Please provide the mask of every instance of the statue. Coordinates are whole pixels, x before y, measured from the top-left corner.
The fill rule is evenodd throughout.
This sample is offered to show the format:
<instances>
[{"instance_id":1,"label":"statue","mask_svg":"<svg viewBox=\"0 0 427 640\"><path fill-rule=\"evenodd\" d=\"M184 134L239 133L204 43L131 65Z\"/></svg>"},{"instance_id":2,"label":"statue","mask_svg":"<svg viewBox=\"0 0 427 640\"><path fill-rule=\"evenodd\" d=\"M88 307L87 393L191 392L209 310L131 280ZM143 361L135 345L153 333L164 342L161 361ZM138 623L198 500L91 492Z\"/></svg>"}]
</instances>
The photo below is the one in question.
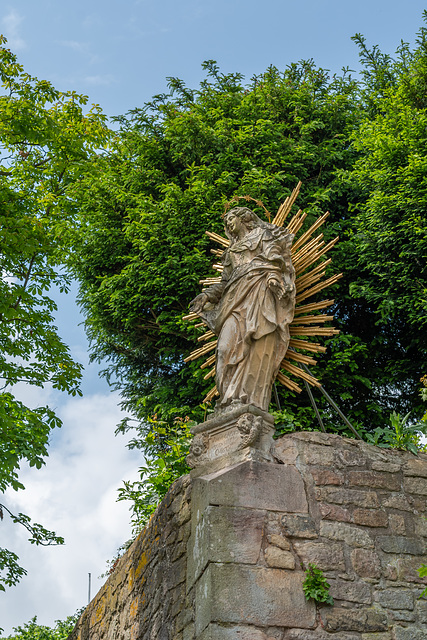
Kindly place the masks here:
<instances>
[{"instance_id":1,"label":"statue","mask_svg":"<svg viewBox=\"0 0 427 640\"><path fill-rule=\"evenodd\" d=\"M207 326L208 330L196 339L203 344L184 358L185 362L208 357L201 365L202 369L212 367L204 377L205 381L215 375L216 382L202 402L208 404L219 394L215 409L202 422L190 429L194 436L187 459L188 464L199 474L244 460L271 461L275 417L268 412L272 388L275 379L293 393L300 393L303 389L293 378L304 382L309 393L309 385L321 387L320 383L305 366L317 364L311 353L322 353L327 349L311 339L318 336L331 336L339 333L335 328L320 326L334 318L321 312L333 304L334 300L304 302L336 282L343 274L337 274L324 280L329 262L322 257L337 243L338 237L325 244L322 233L312 237L328 216L328 211L310 225L307 230L301 232L307 214L300 210L291 217L286 229L283 224L292 208L301 186L300 182L280 206L271 223L264 221L246 206L228 207L243 198L263 208L270 221L270 215L261 201L248 196L235 196L225 204L224 223L226 237L206 230L207 235L223 248L211 250L222 262L211 265L221 276L209 276L199 282L207 288L190 303L190 313L182 319L198 322L195 327Z\"/></svg>"},{"instance_id":2,"label":"statue","mask_svg":"<svg viewBox=\"0 0 427 640\"><path fill-rule=\"evenodd\" d=\"M291 247L294 236L287 230L262 220L252 211L246 207L235 207L227 212L224 217L225 231L230 243L222 256L223 271L221 281L209 287L191 302L190 311L197 314L218 338L216 350L216 382L220 407L238 404L253 405L267 412L271 395L272 385L289 345L289 326L293 319L295 306L295 272L291 259Z\"/></svg>"}]
</instances>

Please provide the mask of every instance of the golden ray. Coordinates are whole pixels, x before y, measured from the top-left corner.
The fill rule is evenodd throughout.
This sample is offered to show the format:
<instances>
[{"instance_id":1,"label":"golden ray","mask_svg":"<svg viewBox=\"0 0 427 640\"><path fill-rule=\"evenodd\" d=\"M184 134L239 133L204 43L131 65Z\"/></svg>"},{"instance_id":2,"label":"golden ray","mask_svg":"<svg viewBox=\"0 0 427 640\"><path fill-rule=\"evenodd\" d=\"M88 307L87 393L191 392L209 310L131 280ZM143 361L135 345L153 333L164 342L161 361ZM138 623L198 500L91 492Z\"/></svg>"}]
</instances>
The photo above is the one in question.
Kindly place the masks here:
<instances>
[{"instance_id":1,"label":"golden ray","mask_svg":"<svg viewBox=\"0 0 427 640\"><path fill-rule=\"evenodd\" d=\"M217 339L216 341L211 342L200 348L194 351L188 356L184 360L184 362L188 362L194 360L203 355L207 353L211 350L215 348L216 348L217 343Z\"/></svg>"},{"instance_id":2,"label":"golden ray","mask_svg":"<svg viewBox=\"0 0 427 640\"><path fill-rule=\"evenodd\" d=\"M318 362L313 358L309 356L299 353L291 349L287 349L289 350L287 351L284 359L289 360L293 360L307 365L311 365L315 366Z\"/></svg>"},{"instance_id":3,"label":"golden ray","mask_svg":"<svg viewBox=\"0 0 427 640\"><path fill-rule=\"evenodd\" d=\"M208 367L215 363L216 355L217 354L213 354L199 367L202 369L206 368Z\"/></svg>"},{"instance_id":4,"label":"golden ray","mask_svg":"<svg viewBox=\"0 0 427 640\"><path fill-rule=\"evenodd\" d=\"M297 185L292 192L290 196L288 196L284 202L280 207L275 217L272 222L274 224L277 226L282 226L284 221L289 213L299 193L302 183L300 180Z\"/></svg>"},{"instance_id":5,"label":"golden ray","mask_svg":"<svg viewBox=\"0 0 427 640\"><path fill-rule=\"evenodd\" d=\"M343 272L332 277L325 281L318 284L311 288L296 296L296 304L306 299L319 292L325 288L330 286L334 284L343 276Z\"/></svg>"},{"instance_id":6,"label":"golden ray","mask_svg":"<svg viewBox=\"0 0 427 640\"><path fill-rule=\"evenodd\" d=\"M229 247L230 241L226 238L225 238L214 232L206 231L205 230L205 234L213 240L218 243L225 247Z\"/></svg>"},{"instance_id":7,"label":"golden ray","mask_svg":"<svg viewBox=\"0 0 427 640\"><path fill-rule=\"evenodd\" d=\"M303 305L299 307L296 307L295 312L295 316L303 313L308 313L312 311L321 310L326 308L334 304L335 300L324 300L320 302Z\"/></svg>"},{"instance_id":8,"label":"golden ray","mask_svg":"<svg viewBox=\"0 0 427 640\"><path fill-rule=\"evenodd\" d=\"M199 337L197 339L198 342L205 341L214 337L216 335L212 332L214 331L209 331Z\"/></svg>"},{"instance_id":9,"label":"golden ray","mask_svg":"<svg viewBox=\"0 0 427 640\"><path fill-rule=\"evenodd\" d=\"M214 367L204 376L204 380L206 380L214 376L215 376L216 372L216 367Z\"/></svg>"},{"instance_id":10,"label":"golden ray","mask_svg":"<svg viewBox=\"0 0 427 640\"><path fill-rule=\"evenodd\" d=\"M281 367L289 373L301 378L306 381L313 386L321 387L321 383L315 378L301 369L297 366L286 361L282 363Z\"/></svg>"},{"instance_id":11,"label":"golden ray","mask_svg":"<svg viewBox=\"0 0 427 640\"><path fill-rule=\"evenodd\" d=\"M324 223L326 219L330 214L329 212L326 212L295 242L293 246L294 251L300 248L317 229Z\"/></svg>"},{"instance_id":12,"label":"golden ray","mask_svg":"<svg viewBox=\"0 0 427 640\"><path fill-rule=\"evenodd\" d=\"M306 281L312 276L324 269L331 263L332 259L330 258L321 263L311 271L304 274L298 277L295 282L297 292L301 292L305 285Z\"/></svg>"},{"instance_id":13,"label":"golden ray","mask_svg":"<svg viewBox=\"0 0 427 640\"><path fill-rule=\"evenodd\" d=\"M304 340L293 338L291 338L289 342L289 347L291 348L300 349L317 353L323 353L327 350L325 346L318 344L320 343L311 342Z\"/></svg>"},{"instance_id":14,"label":"golden ray","mask_svg":"<svg viewBox=\"0 0 427 640\"><path fill-rule=\"evenodd\" d=\"M290 324L290 326L298 325L303 324L313 324L317 322L323 323L328 321L332 321L335 317L332 315L308 315L299 317ZM199 342L202 338L198 338Z\"/></svg>"},{"instance_id":15,"label":"golden ray","mask_svg":"<svg viewBox=\"0 0 427 640\"><path fill-rule=\"evenodd\" d=\"M340 330L330 327L316 327L298 326L290 325L289 330L291 336L330 336L339 334Z\"/></svg>"},{"instance_id":16,"label":"golden ray","mask_svg":"<svg viewBox=\"0 0 427 640\"><path fill-rule=\"evenodd\" d=\"M301 393L302 389L301 387L289 378L279 371L279 372L276 377L279 382L291 390L297 392L297 393Z\"/></svg>"},{"instance_id":17,"label":"golden ray","mask_svg":"<svg viewBox=\"0 0 427 640\"><path fill-rule=\"evenodd\" d=\"M208 393L204 399L203 399L202 403L207 403L212 401L215 396L215 395L219 395L219 393L216 386L214 386Z\"/></svg>"}]
</instances>

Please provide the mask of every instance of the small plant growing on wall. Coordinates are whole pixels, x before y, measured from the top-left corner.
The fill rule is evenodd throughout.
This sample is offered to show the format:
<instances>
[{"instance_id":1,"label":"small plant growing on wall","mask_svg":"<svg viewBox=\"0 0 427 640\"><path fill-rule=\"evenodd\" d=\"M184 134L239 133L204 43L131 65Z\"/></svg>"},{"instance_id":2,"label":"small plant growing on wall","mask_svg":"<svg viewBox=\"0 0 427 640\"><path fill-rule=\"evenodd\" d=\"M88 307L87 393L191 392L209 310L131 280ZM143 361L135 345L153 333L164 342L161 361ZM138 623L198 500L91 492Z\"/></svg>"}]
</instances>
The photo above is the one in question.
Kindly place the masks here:
<instances>
[{"instance_id":1,"label":"small plant growing on wall","mask_svg":"<svg viewBox=\"0 0 427 640\"><path fill-rule=\"evenodd\" d=\"M321 569L317 568L315 564L310 563L306 572L305 573L305 579L303 585L303 590L307 600L312 599L319 603L323 603L333 605L334 603L332 596L329 593L330 586L325 577Z\"/></svg>"}]
</instances>

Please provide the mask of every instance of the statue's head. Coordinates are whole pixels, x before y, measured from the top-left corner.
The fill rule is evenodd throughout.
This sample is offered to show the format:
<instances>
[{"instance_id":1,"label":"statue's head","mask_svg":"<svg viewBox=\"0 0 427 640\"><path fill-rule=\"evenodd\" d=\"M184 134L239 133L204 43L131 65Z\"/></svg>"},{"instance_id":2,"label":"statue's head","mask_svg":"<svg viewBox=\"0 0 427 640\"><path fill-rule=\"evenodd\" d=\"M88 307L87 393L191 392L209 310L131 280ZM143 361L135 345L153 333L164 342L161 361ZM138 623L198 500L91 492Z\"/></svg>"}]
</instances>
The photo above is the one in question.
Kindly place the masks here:
<instances>
[{"instance_id":1,"label":"statue's head","mask_svg":"<svg viewBox=\"0 0 427 640\"><path fill-rule=\"evenodd\" d=\"M247 231L249 231L257 227L267 227L267 223L263 221L252 211L246 207L235 207L227 212L224 217L224 224L226 233L229 238L235 238L238 234L238 228L245 227Z\"/></svg>"}]
</instances>

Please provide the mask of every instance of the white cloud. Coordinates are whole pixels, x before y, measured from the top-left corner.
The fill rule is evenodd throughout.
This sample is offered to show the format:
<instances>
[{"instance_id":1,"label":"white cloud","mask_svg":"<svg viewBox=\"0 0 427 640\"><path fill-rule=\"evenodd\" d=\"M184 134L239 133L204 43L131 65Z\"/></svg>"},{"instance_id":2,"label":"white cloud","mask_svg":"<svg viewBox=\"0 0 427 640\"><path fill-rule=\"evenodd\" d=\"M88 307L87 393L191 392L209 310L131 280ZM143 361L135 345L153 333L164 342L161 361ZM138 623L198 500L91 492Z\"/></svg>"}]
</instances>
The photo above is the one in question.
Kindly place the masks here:
<instances>
[{"instance_id":1,"label":"white cloud","mask_svg":"<svg viewBox=\"0 0 427 640\"><path fill-rule=\"evenodd\" d=\"M111 558L117 549L130 535L128 504L116 502L118 488L124 479L136 479L141 460L140 454L126 449L123 438L114 436L115 426L123 416L118 408L119 396L112 393L72 399L57 410L65 426L57 432L46 466L42 470L22 469L21 478L27 490L21 492L7 492L6 497L7 504L12 511L22 511L65 538L66 544L60 547L35 547L29 544L24 530L6 519L0 525L2 532L2 545L16 552L29 574L19 584L2 595L3 608L0 623L7 635L13 626L21 625L37 614L39 623L51 625L57 619L63 619L85 604L87 600L88 572L92 574L92 598L103 583L97 577L105 571L106 560Z\"/></svg>"},{"instance_id":2,"label":"white cloud","mask_svg":"<svg viewBox=\"0 0 427 640\"><path fill-rule=\"evenodd\" d=\"M3 31L8 41L8 45L12 51L18 51L26 48L26 43L20 34L20 30L19 28L24 19L19 13L12 9L7 15L2 18L1 22Z\"/></svg>"}]
</instances>

